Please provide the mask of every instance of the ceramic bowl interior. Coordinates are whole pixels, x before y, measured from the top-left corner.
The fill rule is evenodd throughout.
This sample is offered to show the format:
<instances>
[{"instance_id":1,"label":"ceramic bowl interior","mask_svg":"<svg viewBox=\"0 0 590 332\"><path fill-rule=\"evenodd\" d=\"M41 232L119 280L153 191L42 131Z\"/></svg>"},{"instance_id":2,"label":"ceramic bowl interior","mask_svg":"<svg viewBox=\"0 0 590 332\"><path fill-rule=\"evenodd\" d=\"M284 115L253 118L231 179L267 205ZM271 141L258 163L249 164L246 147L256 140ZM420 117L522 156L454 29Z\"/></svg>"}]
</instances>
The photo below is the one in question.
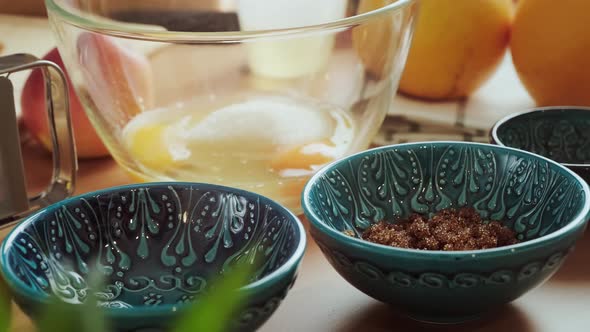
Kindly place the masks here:
<instances>
[{"instance_id":1,"label":"ceramic bowl interior","mask_svg":"<svg viewBox=\"0 0 590 332\"><path fill-rule=\"evenodd\" d=\"M484 219L499 220L515 231L519 240L524 241L538 238L560 229L580 213L585 205L584 188L574 176L550 161L523 154L515 150L506 150L485 145L469 144L438 143L412 144L368 151L331 165L309 183L304 198L314 216L329 228L341 232L352 229L357 238L369 226L381 220L397 221L413 213L432 214L445 209L467 206L475 208Z\"/></svg>"},{"instance_id":2,"label":"ceramic bowl interior","mask_svg":"<svg viewBox=\"0 0 590 332\"><path fill-rule=\"evenodd\" d=\"M311 179L304 190L302 204L311 225L311 234L331 263L351 284L373 297L393 305L419 319L440 322L460 321L510 301L547 279L557 268L585 226L590 205L588 186L574 173L555 162L524 151L494 145L457 142L403 144L368 150L327 166ZM485 220L498 220L515 231L521 243L494 249L457 252L431 251L395 248L376 244L360 239L362 232L373 224L382 220L397 222L413 213L430 214L449 208L458 208L463 206L474 207ZM343 231L352 231L352 237Z\"/></svg>"},{"instance_id":3,"label":"ceramic bowl interior","mask_svg":"<svg viewBox=\"0 0 590 332\"><path fill-rule=\"evenodd\" d=\"M5 240L1 257L2 271L9 285L24 302L39 302L53 294L70 303L85 302L89 291L98 293L101 305L120 315L145 311L157 316L158 312L170 312L172 307L191 301L207 290L211 279L227 272L239 262L255 265L249 283L242 288L257 296L268 291L268 296L278 296L270 293L281 283L287 285L291 283L305 247L305 232L297 218L278 204L256 194L219 186L200 184L169 184L161 183L129 186L106 190L73 198L52 206L22 222ZM90 290L86 279L91 271L100 271L106 277L104 289Z\"/></svg>"},{"instance_id":4,"label":"ceramic bowl interior","mask_svg":"<svg viewBox=\"0 0 590 332\"><path fill-rule=\"evenodd\" d=\"M532 152L546 157L569 166L590 166L590 108L542 108L532 111L510 116L498 122L492 130L492 139L495 143Z\"/></svg>"}]
</instances>

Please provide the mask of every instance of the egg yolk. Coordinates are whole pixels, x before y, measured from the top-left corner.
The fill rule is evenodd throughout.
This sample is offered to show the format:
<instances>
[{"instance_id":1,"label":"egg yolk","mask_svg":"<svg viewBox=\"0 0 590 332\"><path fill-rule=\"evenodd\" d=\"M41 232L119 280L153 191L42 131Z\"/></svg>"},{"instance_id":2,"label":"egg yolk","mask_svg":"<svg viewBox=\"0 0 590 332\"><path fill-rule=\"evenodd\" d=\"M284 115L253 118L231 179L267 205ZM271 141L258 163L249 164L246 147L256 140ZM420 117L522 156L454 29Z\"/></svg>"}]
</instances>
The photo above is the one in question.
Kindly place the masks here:
<instances>
[{"instance_id":1,"label":"egg yolk","mask_svg":"<svg viewBox=\"0 0 590 332\"><path fill-rule=\"evenodd\" d=\"M151 125L146 125L139 128L134 132L129 144L130 151L133 155L140 163L149 168L160 169L164 168L168 165L172 164L174 161L168 147L165 142L163 133L166 127L156 124Z\"/></svg>"},{"instance_id":2,"label":"egg yolk","mask_svg":"<svg viewBox=\"0 0 590 332\"><path fill-rule=\"evenodd\" d=\"M330 141L326 140L321 142L303 145L281 152L277 156L271 160L271 169L277 172L281 172L287 170L313 170L313 166L320 166L329 162L334 159L329 153L334 144Z\"/></svg>"}]
</instances>

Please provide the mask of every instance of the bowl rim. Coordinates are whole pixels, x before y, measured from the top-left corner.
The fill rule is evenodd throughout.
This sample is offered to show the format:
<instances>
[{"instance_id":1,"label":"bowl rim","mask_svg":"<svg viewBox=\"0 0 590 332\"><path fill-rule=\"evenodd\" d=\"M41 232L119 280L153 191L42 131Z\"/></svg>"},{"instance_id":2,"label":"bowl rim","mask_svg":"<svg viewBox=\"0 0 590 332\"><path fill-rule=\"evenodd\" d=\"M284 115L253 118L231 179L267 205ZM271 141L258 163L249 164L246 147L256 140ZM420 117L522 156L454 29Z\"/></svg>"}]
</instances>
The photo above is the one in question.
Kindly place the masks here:
<instances>
[{"instance_id":1,"label":"bowl rim","mask_svg":"<svg viewBox=\"0 0 590 332\"><path fill-rule=\"evenodd\" d=\"M44 214L49 213L62 206L67 205L79 199L122 191L144 188L160 188L172 186L206 188L239 194L245 196L257 197L266 204L271 205L293 223L300 236L297 246L287 261L278 268L262 278L240 288L239 291L245 294L254 294L266 288L270 288L278 284L293 269L297 270L306 249L307 239L305 228L299 218L288 209L279 203L265 196L249 191L228 186L196 182L181 182L172 181L168 182L148 182L110 187L73 196L48 206L25 218L14 227L3 240L0 249L0 273L11 290L33 302L40 304L48 304L50 296L45 293L33 290L15 276L13 270L7 260L8 247L15 239L16 235ZM139 306L133 306L129 308L103 308L104 312L111 318L139 317L148 314L156 314L169 315L177 313L187 308L191 304L163 304L155 307Z\"/></svg>"},{"instance_id":2,"label":"bowl rim","mask_svg":"<svg viewBox=\"0 0 590 332\"><path fill-rule=\"evenodd\" d=\"M510 121L517 118L527 116L533 113L565 112L569 111L573 111L590 112L590 107L576 106L548 106L544 107L538 107L530 109L526 111L514 113L508 115L502 118L496 122L490 131L490 136L493 143L500 146L505 147L510 147L503 143L498 134L498 130L505 125ZM590 163L588 164L572 163L564 163L553 160L567 167L581 168L590 167Z\"/></svg>"},{"instance_id":3,"label":"bowl rim","mask_svg":"<svg viewBox=\"0 0 590 332\"><path fill-rule=\"evenodd\" d=\"M454 258L461 257L494 257L499 255L512 253L541 246L565 235L574 232L580 227L585 225L590 215L590 189L588 185L581 177L571 170L556 162L545 157L514 148L484 143L456 141L443 141L429 142L425 141L388 145L366 150L331 163L324 167L310 178L306 184L302 193L302 206L305 214L313 227L337 242L352 246L358 249L378 254L400 254L408 256L417 256L435 258L450 257ZM510 152L519 155L543 160L555 166L573 177L581 186L584 193L584 205L578 214L565 226L553 232L537 238L511 245L488 249L460 251L425 250L401 248L378 244L346 235L327 226L311 207L310 202L310 194L313 184L328 172L340 165L348 162L352 159L360 158L378 152L407 147L431 146L440 145L444 146L457 145L477 146Z\"/></svg>"},{"instance_id":4,"label":"bowl rim","mask_svg":"<svg viewBox=\"0 0 590 332\"><path fill-rule=\"evenodd\" d=\"M47 10L50 15L54 14L67 23L82 29L108 35L139 40L175 43L233 43L251 39L288 36L312 33L316 32L337 30L357 25L376 17L404 8L412 4L418 3L419 0L398 0L382 7L359 14L318 24L288 28L221 32L190 32L162 30L151 28L147 25L120 22L114 23L109 21L73 8L68 8L60 4L60 0L45 0Z\"/></svg>"}]
</instances>

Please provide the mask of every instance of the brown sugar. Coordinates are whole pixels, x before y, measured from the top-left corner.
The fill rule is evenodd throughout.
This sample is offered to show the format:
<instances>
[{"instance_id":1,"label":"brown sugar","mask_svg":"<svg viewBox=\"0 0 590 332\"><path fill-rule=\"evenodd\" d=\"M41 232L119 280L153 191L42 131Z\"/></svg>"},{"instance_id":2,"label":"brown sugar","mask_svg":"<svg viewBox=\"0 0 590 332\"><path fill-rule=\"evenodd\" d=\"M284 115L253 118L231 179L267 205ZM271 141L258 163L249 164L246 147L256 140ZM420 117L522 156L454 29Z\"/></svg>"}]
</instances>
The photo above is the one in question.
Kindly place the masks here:
<instances>
[{"instance_id":1,"label":"brown sugar","mask_svg":"<svg viewBox=\"0 0 590 332\"><path fill-rule=\"evenodd\" d=\"M493 248L514 244L518 242L515 232L498 221L484 222L474 208L462 208L458 210L452 209L444 210L436 214L430 219L418 214L412 214L408 219L393 223L382 221L371 226L362 234L362 238L368 241L380 244L403 248L426 250L438 250L451 251L474 250Z\"/></svg>"}]
</instances>

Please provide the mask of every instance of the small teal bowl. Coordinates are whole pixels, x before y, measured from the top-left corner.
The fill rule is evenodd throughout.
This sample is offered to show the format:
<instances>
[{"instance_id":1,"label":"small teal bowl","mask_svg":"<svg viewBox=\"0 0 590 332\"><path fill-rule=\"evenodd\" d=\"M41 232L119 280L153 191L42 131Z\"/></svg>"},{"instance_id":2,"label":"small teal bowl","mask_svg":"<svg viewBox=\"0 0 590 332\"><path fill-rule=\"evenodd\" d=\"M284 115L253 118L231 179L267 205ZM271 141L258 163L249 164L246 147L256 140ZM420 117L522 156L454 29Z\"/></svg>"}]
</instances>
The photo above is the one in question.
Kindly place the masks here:
<instances>
[{"instance_id":1,"label":"small teal bowl","mask_svg":"<svg viewBox=\"0 0 590 332\"><path fill-rule=\"evenodd\" d=\"M512 114L502 119L495 124L490 134L492 143L520 149L538 154L558 162L574 171L586 181L590 183L590 108L578 107L544 107L534 109L528 112Z\"/></svg>"},{"instance_id":2,"label":"small teal bowl","mask_svg":"<svg viewBox=\"0 0 590 332\"><path fill-rule=\"evenodd\" d=\"M311 226L310 233L332 266L352 285L373 298L390 304L402 313L421 321L440 323L455 323L473 319L496 309L540 285L556 272L585 228L590 209L590 192L588 186L578 175L551 160L520 150L493 145L458 142L431 142L394 145L366 151L328 165L310 179L302 194L302 206ZM516 232L522 243L493 249L447 252L396 248L372 243L361 239L360 235L367 227L381 220L398 220L412 213L432 214L447 208L458 208L465 206L474 207L483 217L501 221ZM355 236L346 235L343 231L353 231Z\"/></svg>"},{"instance_id":3,"label":"small teal bowl","mask_svg":"<svg viewBox=\"0 0 590 332\"><path fill-rule=\"evenodd\" d=\"M297 217L274 201L253 193L217 185L175 182L132 185L108 189L75 197L53 205L24 220L7 236L2 246L0 260L1 271L18 305L34 320L51 295L56 295L70 304L83 303L89 291L97 294L106 316L113 328L119 331L143 330L157 331L169 329L181 311L208 289L211 280L228 270L238 261L257 262L249 283L240 288L247 302L242 311L233 316L231 324L233 330L252 331L262 325L277 308L294 282L306 245L305 230ZM89 290L87 280L90 271L102 271L106 279L104 287L99 290Z\"/></svg>"}]
</instances>

